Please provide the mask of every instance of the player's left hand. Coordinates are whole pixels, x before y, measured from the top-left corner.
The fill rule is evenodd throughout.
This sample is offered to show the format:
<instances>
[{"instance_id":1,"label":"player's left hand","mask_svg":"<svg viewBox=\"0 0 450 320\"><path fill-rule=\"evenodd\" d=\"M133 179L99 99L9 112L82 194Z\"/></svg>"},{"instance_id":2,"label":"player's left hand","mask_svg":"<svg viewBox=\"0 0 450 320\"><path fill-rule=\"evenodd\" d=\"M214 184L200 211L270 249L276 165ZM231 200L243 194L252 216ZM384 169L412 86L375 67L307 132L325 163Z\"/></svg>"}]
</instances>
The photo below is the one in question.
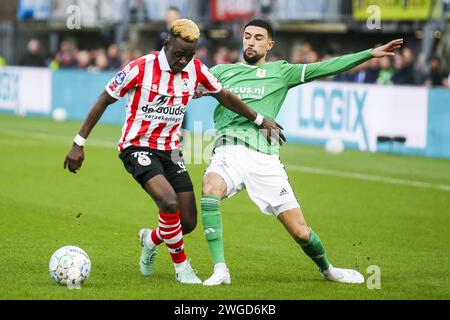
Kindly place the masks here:
<instances>
[{"instance_id":1,"label":"player's left hand","mask_svg":"<svg viewBox=\"0 0 450 320\"><path fill-rule=\"evenodd\" d=\"M276 122L271 121L264 118L264 119L260 127L260 131L271 145L273 141L278 141L279 145L283 145L283 142L286 142L286 138L282 132L283 128L281 125Z\"/></svg>"},{"instance_id":2,"label":"player's left hand","mask_svg":"<svg viewBox=\"0 0 450 320\"><path fill-rule=\"evenodd\" d=\"M402 39L397 39L393 40L388 43L373 49L372 48L372 53L373 57L380 58L387 56L395 56L395 54L394 50L395 50L399 48L403 45L403 39L401 38Z\"/></svg>"}]
</instances>

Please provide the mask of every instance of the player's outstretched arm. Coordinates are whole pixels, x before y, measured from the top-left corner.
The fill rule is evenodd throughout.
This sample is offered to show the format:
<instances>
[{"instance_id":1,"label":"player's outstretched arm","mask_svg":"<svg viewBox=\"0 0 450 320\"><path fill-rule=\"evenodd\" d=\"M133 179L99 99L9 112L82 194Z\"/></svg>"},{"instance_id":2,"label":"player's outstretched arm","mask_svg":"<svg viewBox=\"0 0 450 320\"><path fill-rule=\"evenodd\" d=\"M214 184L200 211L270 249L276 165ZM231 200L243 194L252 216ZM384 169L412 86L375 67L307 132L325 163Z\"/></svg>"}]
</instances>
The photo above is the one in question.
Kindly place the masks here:
<instances>
[{"instance_id":1,"label":"player's outstretched arm","mask_svg":"<svg viewBox=\"0 0 450 320\"><path fill-rule=\"evenodd\" d=\"M76 139L73 144L71 149L67 155L64 162L64 169L68 168L70 172L74 173L81 168L82 163L84 160L84 152L83 141L88 138L89 135L93 128L99 120L106 109L109 105L117 101L114 97L113 99L105 90L100 96L90 111L82 126Z\"/></svg>"},{"instance_id":2,"label":"player's outstretched arm","mask_svg":"<svg viewBox=\"0 0 450 320\"><path fill-rule=\"evenodd\" d=\"M210 94L219 101L218 102L228 109L236 113L245 117L259 126L261 132L265 137L269 143L272 143L272 139L279 142L282 145L286 140L284 136L281 131L283 128L278 124L265 118L258 114L247 105L234 94L226 89L222 89L219 93Z\"/></svg>"},{"instance_id":3,"label":"player's outstretched arm","mask_svg":"<svg viewBox=\"0 0 450 320\"><path fill-rule=\"evenodd\" d=\"M346 71L373 58L379 58L387 56L394 56L395 52L394 51L403 45L403 39L397 39L376 48L367 50L352 54L349 54L329 59L325 61L307 64L303 65L301 73L301 83L303 83L330 76Z\"/></svg>"}]
</instances>

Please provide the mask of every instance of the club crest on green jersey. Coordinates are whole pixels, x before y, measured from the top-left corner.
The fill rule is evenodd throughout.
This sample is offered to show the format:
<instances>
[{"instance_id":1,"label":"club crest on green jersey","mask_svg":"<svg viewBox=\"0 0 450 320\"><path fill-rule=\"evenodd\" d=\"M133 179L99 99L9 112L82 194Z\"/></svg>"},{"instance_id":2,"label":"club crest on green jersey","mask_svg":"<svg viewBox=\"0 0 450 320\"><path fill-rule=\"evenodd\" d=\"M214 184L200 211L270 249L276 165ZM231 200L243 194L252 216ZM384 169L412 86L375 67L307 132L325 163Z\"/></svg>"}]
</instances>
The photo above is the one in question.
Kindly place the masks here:
<instances>
[{"instance_id":1,"label":"club crest on green jersey","mask_svg":"<svg viewBox=\"0 0 450 320\"><path fill-rule=\"evenodd\" d=\"M259 78L264 78L266 75L266 70L264 69L257 69L256 72L256 76Z\"/></svg>"}]
</instances>

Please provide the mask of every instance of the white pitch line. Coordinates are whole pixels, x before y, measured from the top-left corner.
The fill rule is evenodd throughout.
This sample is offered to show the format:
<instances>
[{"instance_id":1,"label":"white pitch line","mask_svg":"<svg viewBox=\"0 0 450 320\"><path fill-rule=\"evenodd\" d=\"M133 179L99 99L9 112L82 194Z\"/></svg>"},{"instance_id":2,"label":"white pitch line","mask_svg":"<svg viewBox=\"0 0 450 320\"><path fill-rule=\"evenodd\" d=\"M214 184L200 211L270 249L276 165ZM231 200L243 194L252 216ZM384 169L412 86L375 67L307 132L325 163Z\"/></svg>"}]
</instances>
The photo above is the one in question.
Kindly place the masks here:
<instances>
[{"instance_id":1,"label":"white pitch line","mask_svg":"<svg viewBox=\"0 0 450 320\"><path fill-rule=\"evenodd\" d=\"M450 191L450 185L436 184L418 181L387 177L357 173L353 173L349 172L309 167L305 166L291 165L287 165L285 169L292 170L307 173L340 177L368 181L378 182L399 185L411 186L414 187L428 189L436 189L446 191Z\"/></svg>"},{"instance_id":2,"label":"white pitch line","mask_svg":"<svg viewBox=\"0 0 450 320\"><path fill-rule=\"evenodd\" d=\"M357 173L326 169L303 166L285 164L287 169L311 174L315 174L346 178L366 181L370 181L398 185L402 185L426 189L434 189L446 191L450 191L450 185L436 184L413 180L409 180L397 178L387 177ZM15 129L0 128L0 132L10 133L16 136L35 138L42 140L49 140L62 142L70 144L72 138L45 133L25 133L22 131ZM115 142L109 142L102 140L89 139L89 145L106 148L113 148L116 146ZM2 145L1 141L0 145Z\"/></svg>"},{"instance_id":3,"label":"white pitch line","mask_svg":"<svg viewBox=\"0 0 450 320\"><path fill-rule=\"evenodd\" d=\"M50 141L55 142L55 141L66 144L70 146L74 138L67 136L59 136L56 134L52 134L39 132L33 133L25 133L16 129L10 129L0 128L0 132L9 133L7 134L13 135L17 137L27 137L31 139L36 139L46 141ZM88 143L92 146L108 148L113 148L117 146L117 141L112 141L108 142L105 140L90 139ZM0 141L0 145L11 145L11 143L7 140L3 142ZM29 146L34 144L29 142ZM22 142L19 143L22 144Z\"/></svg>"}]
</instances>

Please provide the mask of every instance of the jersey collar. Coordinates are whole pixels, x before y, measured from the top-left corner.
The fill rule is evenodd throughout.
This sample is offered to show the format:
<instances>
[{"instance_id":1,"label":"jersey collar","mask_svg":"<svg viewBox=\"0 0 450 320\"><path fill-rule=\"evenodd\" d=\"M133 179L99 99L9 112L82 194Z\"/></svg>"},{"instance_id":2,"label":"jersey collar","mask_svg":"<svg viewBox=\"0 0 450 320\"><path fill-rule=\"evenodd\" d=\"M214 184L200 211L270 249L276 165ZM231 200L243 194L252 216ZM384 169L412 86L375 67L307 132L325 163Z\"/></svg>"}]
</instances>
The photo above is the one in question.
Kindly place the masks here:
<instances>
[{"instance_id":1,"label":"jersey collar","mask_svg":"<svg viewBox=\"0 0 450 320\"><path fill-rule=\"evenodd\" d=\"M257 68L261 66L259 66L246 64L242 62L238 62L238 64L244 66L248 68Z\"/></svg>"},{"instance_id":2,"label":"jersey collar","mask_svg":"<svg viewBox=\"0 0 450 320\"><path fill-rule=\"evenodd\" d=\"M166 49L162 48L158 56L158 60L159 64L161 70L169 72L171 71L170 65L169 65L165 51L165 50ZM183 71L187 72L194 62L193 63L194 59L192 59L186 66L182 71Z\"/></svg>"},{"instance_id":3,"label":"jersey collar","mask_svg":"<svg viewBox=\"0 0 450 320\"><path fill-rule=\"evenodd\" d=\"M238 62L237 64L250 68L257 68L262 67L270 63L271 62L267 62L267 60L264 64L260 65L250 65L243 62Z\"/></svg>"}]
</instances>

